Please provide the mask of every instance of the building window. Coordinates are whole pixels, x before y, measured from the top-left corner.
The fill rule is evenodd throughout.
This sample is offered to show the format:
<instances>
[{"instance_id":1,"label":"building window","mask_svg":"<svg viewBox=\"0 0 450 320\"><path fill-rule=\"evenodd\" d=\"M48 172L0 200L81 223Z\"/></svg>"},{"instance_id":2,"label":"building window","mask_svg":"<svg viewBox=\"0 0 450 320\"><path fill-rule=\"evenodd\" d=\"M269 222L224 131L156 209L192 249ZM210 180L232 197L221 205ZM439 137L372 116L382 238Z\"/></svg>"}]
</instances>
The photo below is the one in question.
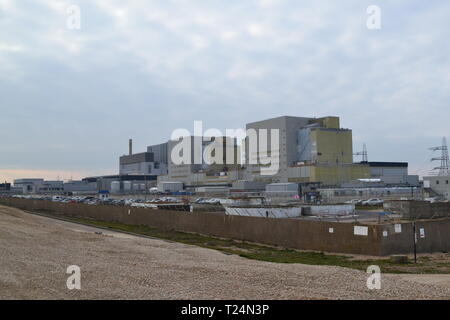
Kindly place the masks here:
<instances>
[{"instance_id":1,"label":"building window","mask_svg":"<svg viewBox=\"0 0 450 320\"><path fill-rule=\"evenodd\" d=\"M436 180L436 184L438 185L439 184L439 180Z\"/></svg>"},{"instance_id":2,"label":"building window","mask_svg":"<svg viewBox=\"0 0 450 320\"><path fill-rule=\"evenodd\" d=\"M446 184L448 185L449 184L449 180L446 180Z\"/></svg>"}]
</instances>

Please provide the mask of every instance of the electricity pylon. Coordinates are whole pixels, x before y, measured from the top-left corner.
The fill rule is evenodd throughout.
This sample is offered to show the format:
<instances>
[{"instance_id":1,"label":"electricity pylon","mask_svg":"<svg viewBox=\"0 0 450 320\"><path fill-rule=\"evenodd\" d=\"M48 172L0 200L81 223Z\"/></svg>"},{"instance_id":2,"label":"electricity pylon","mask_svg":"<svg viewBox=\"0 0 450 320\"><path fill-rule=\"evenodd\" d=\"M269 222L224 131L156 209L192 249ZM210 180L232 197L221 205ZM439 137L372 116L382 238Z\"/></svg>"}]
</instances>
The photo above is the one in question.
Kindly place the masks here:
<instances>
[{"instance_id":1,"label":"electricity pylon","mask_svg":"<svg viewBox=\"0 0 450 320\"><path fill-rule=\"evenodd\" d=\"M439 170L438 175L441 176L445 176L450 175L449 164L449 157L447 144L446 139L447 138L443 137L441 146L435 147L430 148L430 150L435 151L441 151L441 156L432 158L431 161L441 161L441 165L432 169L433 171L435 170Z\"/></svg>"}]
</instances>

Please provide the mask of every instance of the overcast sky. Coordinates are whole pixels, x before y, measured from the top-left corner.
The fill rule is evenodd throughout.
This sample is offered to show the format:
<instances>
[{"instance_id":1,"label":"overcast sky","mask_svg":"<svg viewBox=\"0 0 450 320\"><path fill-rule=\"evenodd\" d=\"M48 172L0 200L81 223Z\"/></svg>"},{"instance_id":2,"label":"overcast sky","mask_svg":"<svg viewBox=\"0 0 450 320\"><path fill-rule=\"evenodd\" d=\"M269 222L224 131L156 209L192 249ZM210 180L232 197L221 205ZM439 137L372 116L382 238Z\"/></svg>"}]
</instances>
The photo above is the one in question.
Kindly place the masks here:
<instances>
[{"instance_id":1,"label":"overcast sky","mask_svg":"<svg viewBox=\"0 0 450 320\"><path fill-rule=\"evenodd\" d=\"M193 120L203 120L206 128L239 128L250 122L283 115L317 117L332 115L341 117L341 126L353 129L354 148L357 152L366 141L370 161L409 161L411 174L426 174L431 167L429 146L439 145L443 136L450 137L450 1L397 0L393 1L335 0L308 1L288 0L131 0L127 1L111 0L62 1L52 0L0 0L0 180L20 177L73 178L118 172L118 156L127 153L127 138L134 138L134 151L144 151L147 145L165 142L175 128L193 129ZM369 30L366 25L368 5L378 5L381 9L381 30ZM68 29L66 8L76 4L81 10L81 29Z\"/></svg>"}]
</instances>

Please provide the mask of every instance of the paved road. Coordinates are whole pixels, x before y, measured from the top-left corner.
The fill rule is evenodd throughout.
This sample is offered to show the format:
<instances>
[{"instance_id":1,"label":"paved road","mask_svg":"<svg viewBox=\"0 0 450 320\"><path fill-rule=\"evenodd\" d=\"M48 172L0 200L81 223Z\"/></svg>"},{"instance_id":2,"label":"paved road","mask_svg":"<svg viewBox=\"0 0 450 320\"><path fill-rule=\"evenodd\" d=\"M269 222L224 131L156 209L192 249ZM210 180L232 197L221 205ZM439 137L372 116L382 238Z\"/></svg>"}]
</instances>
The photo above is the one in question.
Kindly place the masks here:
<instances>
[{"instance_id":1,"label":"paved road","mask_svg":"<svg viewBox=\"0 0 450 320\"><path fill-rule=\"evenodd\" d=\"M450 299L449 287L441 284L435 285L406 280L396 275L382 275L382 290L368 290L366 286L367 273L338 267L294 264L281 264L250 260L212 250L155 239L142 238L33 215L11 208L0 206L0 299L284 299L426 299L431 298ZM66 286L66 268L70 265L78 265L81 269L81 290L68 290Z\"/></svg>"}]
</instances>

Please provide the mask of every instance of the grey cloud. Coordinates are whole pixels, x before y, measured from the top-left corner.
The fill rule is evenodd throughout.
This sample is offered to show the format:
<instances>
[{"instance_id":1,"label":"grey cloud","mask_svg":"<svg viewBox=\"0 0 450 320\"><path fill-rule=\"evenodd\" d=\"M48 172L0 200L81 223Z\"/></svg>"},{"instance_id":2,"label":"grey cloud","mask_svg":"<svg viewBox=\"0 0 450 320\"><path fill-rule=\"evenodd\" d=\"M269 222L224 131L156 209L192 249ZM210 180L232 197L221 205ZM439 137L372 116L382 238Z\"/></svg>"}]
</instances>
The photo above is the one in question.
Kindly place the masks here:
<instances>
[{"instance_id":1,"label":"grey cloud","mask_svg":"<svg viewBox=\"0 0 450 320\"><path fill-rule=\"evenodd\" d=\"M427 147L439 143L441 136L448 135L450 72L447 18L450 14L450 4L444 1L377 1L382 10L382 30L367 31L365 10L372 1L236 1L132 1L128 2L107 0L83 1L0 1L0 80L1 112L0 125L8 134L1 144L0 168L12 167L87 171L116 170L117 156L125 152L127 137L134 137L137 150L167 139L173 129L180 127L191 129L194 120L204 120L206 126L224 129L243 127L245 123L278 115L321 116L330 114L341 116L342 125L354 129L356 150L365 140L369 147L369 156L377 160L404 160L418 166L428 156ZM72 3L79 5L82 11L82 28L78 31L67 30L65 8Z\"/></svg>"}]
</instances>

